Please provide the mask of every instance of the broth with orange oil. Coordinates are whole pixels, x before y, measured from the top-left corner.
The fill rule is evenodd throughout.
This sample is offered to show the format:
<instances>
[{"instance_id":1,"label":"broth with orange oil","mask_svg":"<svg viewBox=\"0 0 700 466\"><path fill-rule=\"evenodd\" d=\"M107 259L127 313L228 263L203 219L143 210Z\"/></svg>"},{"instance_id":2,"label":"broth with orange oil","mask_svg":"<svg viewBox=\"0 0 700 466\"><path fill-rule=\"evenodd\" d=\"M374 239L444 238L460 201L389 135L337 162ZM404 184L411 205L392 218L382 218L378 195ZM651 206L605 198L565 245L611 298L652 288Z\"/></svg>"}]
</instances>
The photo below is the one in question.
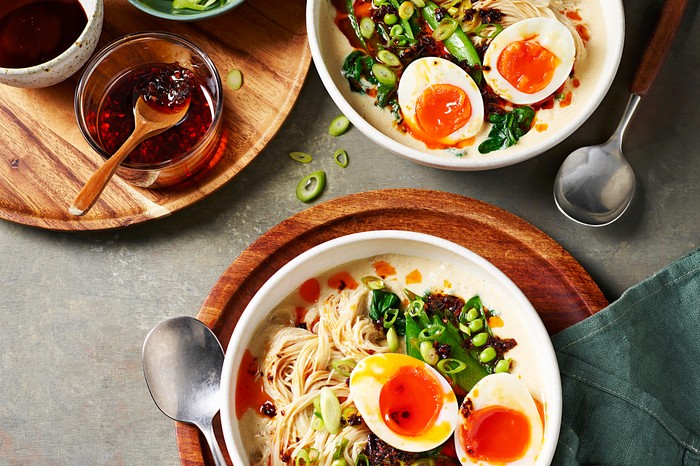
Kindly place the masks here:
<instances>
[{"instance_id":1,"label":"broth with orange oil","mask_svg":"<svg viewBox=\"0 0 700 466\"><path fill-rule=\"evenodd\" d=\"M545 372L538 357L538 343L530 338L526 330L527 325L516 309L508 308L499 294L489 287L483 277L450 264L424 258L392 254L385 254L344 264L312 277L299 277L299 287L273 309L268 320L255 331L256 336L247 350L239 372L235 409L239 424L239 431L250 458L257 456L262 448L260 444L265 437L266 422L271 419L264 414L265 395L259 392L261 381L254 376L256 366L250 361L262 361L274 335L282 326L298 327L313 331L318 321L317 309L329 296L344 292L358 292L364 288L362 277L382 275L386 290L393 292L406 304L404 288L422 296L427 291L437 291L460 296L466 300L475 295L479 295L484 305L498 316L493 319L493 332L500 337L516 339L518 345L507 353L513 361L512 374L520 378L536 400L543 400L544 390L541 373ZM390 411L392 405L388 391L384 400L385 408ZM370 307L371 291L367 290L366 307ZM544 408L540 402L538 406L546 423Z\"/></svg>"}]
</instances>

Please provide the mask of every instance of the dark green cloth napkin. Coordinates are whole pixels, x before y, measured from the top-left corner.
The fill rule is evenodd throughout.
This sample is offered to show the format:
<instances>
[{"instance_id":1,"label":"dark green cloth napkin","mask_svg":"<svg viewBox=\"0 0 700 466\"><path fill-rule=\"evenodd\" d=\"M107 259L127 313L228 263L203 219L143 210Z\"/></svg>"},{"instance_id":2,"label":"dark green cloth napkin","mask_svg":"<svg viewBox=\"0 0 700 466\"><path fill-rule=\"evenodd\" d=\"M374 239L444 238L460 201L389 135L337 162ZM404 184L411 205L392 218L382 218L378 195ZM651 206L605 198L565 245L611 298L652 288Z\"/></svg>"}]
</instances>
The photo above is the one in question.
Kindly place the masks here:
<instances>
[{"instance_id":1,"label":"dark green cloth napkin","mask_svg":"<svg viewBox=\"0 0 700 466\"><path fill-rule=\"evenodd\" d=\"M700 248L625 292L619 299L597 314L553 336L553 341L561 371L563 394L563 416L560 436L553 465L629 465L633 466L700 465Z\"/></svg>"}]
</instances>

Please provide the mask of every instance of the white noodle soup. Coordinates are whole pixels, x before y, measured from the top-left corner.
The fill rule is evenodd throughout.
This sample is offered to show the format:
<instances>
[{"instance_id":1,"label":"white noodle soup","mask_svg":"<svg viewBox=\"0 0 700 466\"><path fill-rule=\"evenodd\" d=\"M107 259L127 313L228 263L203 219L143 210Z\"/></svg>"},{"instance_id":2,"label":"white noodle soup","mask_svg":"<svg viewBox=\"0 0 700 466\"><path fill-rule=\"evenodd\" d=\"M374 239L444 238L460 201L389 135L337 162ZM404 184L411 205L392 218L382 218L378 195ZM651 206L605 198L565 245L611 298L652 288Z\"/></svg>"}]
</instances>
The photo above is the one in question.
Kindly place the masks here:
<instances>
[{"instance_id":1,"label":"white noodle soup","mask_svg":"<svg viewBox=\"0 0 700 466\"><path fill-rule=\"evenodd\" d=\"M541 457L551 459L556 442L561 410L561 390L556 362L546 331L533 308L514 284L491 264L460 246L431 236L406 232L385 231L356 234L334 240L307 251L277 272L259 291L246 309L234 333L227 353L223 380L225 401L221 412L226 441L235 464L268 465L293 464L297 456L305 452L320 456L317 465L330 465L339 440L347 438L348 444L343 453L350 465L365 451L370 428L357 411L348 384L348 368L342 368L343 361L352 360L354 364L371 355L389 352L385 328L369 317L373 292L362 281L363 277L382 277L384 286L381 293L393 293L399 298L402 312L409 304L405 289L419 296L441 297L450 296L462 299L461 304L478 295L491 316L492 332L499 339L517 343L503 355L512 361L510 373L522 381L531 395L541 406L545 431ZM332 433L314 420L322 387L330 387L338 399L342 412L355 417ZM397 352L406 352L408 343L402 338Z\"/></svg>"}]
</instances>

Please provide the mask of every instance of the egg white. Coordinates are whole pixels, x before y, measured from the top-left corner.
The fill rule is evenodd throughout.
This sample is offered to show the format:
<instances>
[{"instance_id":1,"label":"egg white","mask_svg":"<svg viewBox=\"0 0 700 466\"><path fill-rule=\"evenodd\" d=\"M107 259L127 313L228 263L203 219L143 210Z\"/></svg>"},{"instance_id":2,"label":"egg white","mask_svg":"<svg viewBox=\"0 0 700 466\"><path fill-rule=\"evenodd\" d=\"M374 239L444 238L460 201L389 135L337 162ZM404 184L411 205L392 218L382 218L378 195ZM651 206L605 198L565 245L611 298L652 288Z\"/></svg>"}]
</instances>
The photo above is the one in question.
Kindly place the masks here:
<instances>
[{"instance_id":1,"label":"egg white","mask_svg":"<svg viewBox=\"0 0 700 466\"><path fill-rule=\"evenodd\" d=\"M401 76L398 89L398 101L405 121L412 130L420 129L416 116L416 104L419 97L428 87L438 84L450 84L463 90L466 94L472 109L470 118L463 126L447 136L434 141L447 146L453 146L478 134L484 122L484 113L483 100L479 88L467 72L455 64L445 59L434 57L425 57L414 61L406 68Z\"/></svg>"},{"instance_id":2,"label":"egg white","mask_svg":"<svg viewBox=\"0 0 700 466\"><path fill-rule=\"evenodd\" d=\"M575 58L575 46L573 38L569 29L557 20L549 18L530 18L516 23L504 29L489 45L483 58L484 77L495 93L504 99L515 104L531 104L543 100L555 92L566 80L572 70ZM536 93L524 93L511 84L499 71L497 66L500 55L509 44L518 41L528 41L535 42L555 55L558 60L554 73L550 82L546 87Z\"/></svg>"},{"instance_id":3,"label":"egg white","mask_svg":"<svg viewBox=\"0 0 700 466\"><path fill-rule=\"evenodd\" d=\"M508 373L496 373L485 377L476 384L467 395L462 404L462 410L470 403L474 412L492 406L503 406L523 413L528 419L530 426L530 442L524 454L520 459L507 463L508 465L519 466L534 465L543 443L543 425L535 402L524 383L517 377ZM483 466L494 465L502 466L504 463L491 463L487 461L480 461L468 455L464 449L459 435L460 427L455 430L454 436L455 448L461 464L465 466L472 466L479 465ZM460 425L466 421L460 409Z\"/></svg>"},{"instance_id":4,"label":"egg white","mask_svg":"<svg viewBox=\"0 0 700 466\"><path fill-rule=\"evenodd\" d=\"M433 368L424 362L405 354L391 353L372 355L361 360L353 370L350 376L350 395L364 422L375 435L388 444L400 450L411 452L421 452L430 450L441 445L451 436L458 421L458 406L455 394L447 380ZM383 386L402 367L416 367L432 375L439 384L442 390L442 404L435 423L425 432L416 436L405 436L391 430L384 421L380 408L380 394Z\"/></svg>"}]
</instances>

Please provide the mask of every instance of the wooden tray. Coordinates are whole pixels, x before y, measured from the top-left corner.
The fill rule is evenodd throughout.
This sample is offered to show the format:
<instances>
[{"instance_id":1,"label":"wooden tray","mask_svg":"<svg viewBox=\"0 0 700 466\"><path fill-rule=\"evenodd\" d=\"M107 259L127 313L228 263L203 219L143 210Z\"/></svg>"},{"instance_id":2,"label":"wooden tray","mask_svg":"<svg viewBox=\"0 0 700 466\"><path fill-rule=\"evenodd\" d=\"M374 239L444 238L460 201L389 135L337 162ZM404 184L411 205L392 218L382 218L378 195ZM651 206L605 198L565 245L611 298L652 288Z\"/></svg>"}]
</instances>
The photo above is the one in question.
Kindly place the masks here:
<instances>
[{"instance_id":1,"label":"wooden tray","mask_svg":"<svg viewBox=\"0 0 700 466\"><path fill-rule=\"evenodd\" d=\"M79 131L73 109L73 95L79 76L47 89L20 89L0 85L0 141L3 146L0 157L0 218L33 226L57 230L95 230L121 227L164 216L190 205L215 191L249 164L277 132L294 104L306 76L311 58L306 37L303 2L283 0L248 0L231 12L210 20L190 23L158 19L140 11L124 0L105 0L105 21L99 47L124 34L145 31L167 31L188 37L211 57L223 79L231 68L240 68L244 77L244 88L235 92L225 88L224 132L227 147L218 165L212 170L190 183L162 190L147 190L133 187L115 176L94 208L83 218L68 215L67 208L84 183L101 162L100 156L93 152Z\"/></svg>"},{"instance_id":2,"label":"wooden tray","mask_svg":"<svg viewBox=\"0 0 700 466\"><path fill-rule=\"evenodd\" d=\"M558 244L542 232L518 217L480 201L444 192L404 189L375 191L347 196L315 206L284 221L260 237L235 260L214 286L197 317L215 331L225 349L242 311L255 293L270 276L294 257L314 246L334 238L356 232L387 229L406 230L432 234L465 246L494 264L519 286L538 312L550 334L554 333L582 320L605 307L608 303L599 288L583 268ZM190 466L212 464L206 444L195 427L178 422L176 432L181 465ZM219 440L224 450L223 439L219 433Z\"/></svg>"}]
</instances>

